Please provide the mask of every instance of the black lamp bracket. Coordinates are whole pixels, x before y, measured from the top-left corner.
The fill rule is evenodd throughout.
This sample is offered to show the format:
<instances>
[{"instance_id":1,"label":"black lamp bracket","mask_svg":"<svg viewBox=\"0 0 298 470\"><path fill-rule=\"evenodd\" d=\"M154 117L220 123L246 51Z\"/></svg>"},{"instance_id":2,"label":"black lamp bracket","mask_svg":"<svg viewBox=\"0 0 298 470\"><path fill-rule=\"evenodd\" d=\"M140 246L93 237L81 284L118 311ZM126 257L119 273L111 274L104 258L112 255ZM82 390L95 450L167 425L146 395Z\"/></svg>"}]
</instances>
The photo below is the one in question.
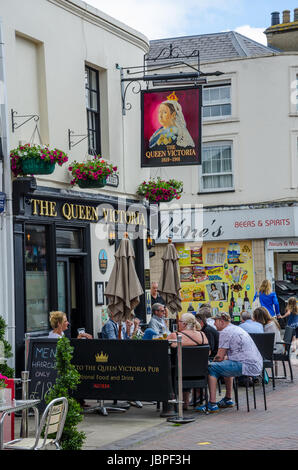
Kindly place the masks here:
<instances>
[{"instance_id":1,"label":"black lamp bracket","mask_svg":"<svg viewBox=\"0 0 298 470\"><path fill-rule=\"evenodd\" d=\"M35 122L38 122L40 118L37 114L27 115L18 115L18 112L12 109L11 110L11 114L12 128L12 132L13 132L21 127L31 120L34 119ZM19 124L16 123L17 118L18 119L25 119L24 121Z\"/></svg>"}]
</instances>

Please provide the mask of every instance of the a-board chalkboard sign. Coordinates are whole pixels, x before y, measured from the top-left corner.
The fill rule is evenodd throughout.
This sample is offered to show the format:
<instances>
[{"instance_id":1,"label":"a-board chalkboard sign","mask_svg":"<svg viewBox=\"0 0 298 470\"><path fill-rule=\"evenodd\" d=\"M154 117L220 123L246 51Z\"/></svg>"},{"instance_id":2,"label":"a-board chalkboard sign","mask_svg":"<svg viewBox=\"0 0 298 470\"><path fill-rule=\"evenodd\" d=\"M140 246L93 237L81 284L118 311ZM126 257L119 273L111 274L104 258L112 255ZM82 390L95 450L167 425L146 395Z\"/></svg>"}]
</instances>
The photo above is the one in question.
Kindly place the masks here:
<instances>
[{"instance_id":1,"label":"a-board chalkboard sign","mask_svg":"<svg viewBox=\"0 0 298 470\"><path fill-rule=\"evenodd\" d=\"M74 348L72 362L81 375L81 382L73 396L78 399L108 400L112 399L123 400L166 401L169 397L169 364L168 341L159 341L129 340L125 341L109 340L94 340L72 339L71 344ZM29 345L28 363L29 379L29 399L40 399L39 410L43 411L46 406L44 399L46 392L54 385L57 375L55 364L55 359L57 339L45 338L31 338Z\"/></svg>"},{"instance_id":2,"label":"a-board chalkboard sign","mask_svg":"<svg viewBox=\"0 0 298 470\"><path fill-rule=\"evenodd\" d=\"M57 342L57 339L46 338L32 338L29 343L28 364L27 368L29 372L29 399L40 399L41 403L38 405L39 411L43 411L46 406L44 399L45 394L55 383L57 375L57 371L55 365L55 358Z\"/></svg>"},{"instance_id":3,"label":"a-board chalkboard sign","mask_svg":"<svg viewBox=\"0 0 298 470\"><path fill-rule=\"evenodd\" d=\"M90 340L74 339L70 341L74 349L72 362L80 373L81 377L81 382L74 394L76 398L107 400L113 399L122 400L166 401L169 397L169 358L167 341L122 340Z\"/></svg>"}]
</instances>

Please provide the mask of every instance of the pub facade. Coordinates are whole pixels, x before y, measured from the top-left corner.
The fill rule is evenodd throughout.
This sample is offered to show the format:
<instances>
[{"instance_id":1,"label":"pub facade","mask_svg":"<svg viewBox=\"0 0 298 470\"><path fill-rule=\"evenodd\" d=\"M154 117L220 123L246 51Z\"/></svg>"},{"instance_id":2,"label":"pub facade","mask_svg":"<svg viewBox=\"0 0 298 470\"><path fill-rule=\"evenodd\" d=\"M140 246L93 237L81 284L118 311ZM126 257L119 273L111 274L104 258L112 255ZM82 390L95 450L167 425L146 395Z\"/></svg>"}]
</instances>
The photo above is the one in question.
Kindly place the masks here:
<instances>
[{"instance_id":1,"label":"pub facade","mask_svg":"<svg viewBox=\"0 0 298 470\"><path fill-rule=\"evenodd\" d=\"M10 149L27 143L45 145L63 150L68 155L68 162L62 166L56 166L52 174L19 176L13 179L14 268L15 310L9 313L9 322L15 329L15 364L17 374L24 365L24 339L26 335L44 335L50 330L49 311L61 310L66 312L70 323L68 335L76 338L78 328L84 327L95 339L108 315L104 290L114 263L114 255L124 232L128 233L135 250L137 272L144 289L144 293L136 314L145 321L145 273L149 265L149 253L146 247L147 219L148 208L136 197L136 188L147 176L148 170L140 168L139 159L140 111L137 97L132 97L134 112L124 117L118 63L122 66L141 63L149 45L146 37L80 0L48 0L20 2L13 0L9 2L0 1L6 55L7 97L10 122ZM71 185L71 167L74 162L91 161L97 154L118 169L117 173L107 179L105 186L99 189L89 189ZM49 26L55 24L55 33Z\"/></svg>"}]
</instances>

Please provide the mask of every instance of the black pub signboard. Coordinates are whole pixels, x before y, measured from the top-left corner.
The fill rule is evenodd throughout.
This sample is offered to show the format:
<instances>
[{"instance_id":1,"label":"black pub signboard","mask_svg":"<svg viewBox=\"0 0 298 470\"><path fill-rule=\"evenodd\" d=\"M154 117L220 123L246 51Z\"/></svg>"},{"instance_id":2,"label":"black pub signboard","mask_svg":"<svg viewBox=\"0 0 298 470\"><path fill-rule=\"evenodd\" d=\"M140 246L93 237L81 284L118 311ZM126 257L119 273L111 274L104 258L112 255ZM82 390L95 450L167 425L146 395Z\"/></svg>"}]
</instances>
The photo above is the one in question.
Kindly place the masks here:
<instances>
[{"instance_id":1,"label":"black pub signboard","mask_svg":"<svg viewBox=\"0 0 298 470\"><path fill-rule=\"evenodd\" d=\"M74 347L73 358L72 362L81 375L81 382L76 392L77 398L109 400L107 399L157 401L165 401L169 399L168 380L168 341L154 341L133 340L124 341L110 340L87 340L75 339L70 341Z\"/></svg>"}]
</instances>

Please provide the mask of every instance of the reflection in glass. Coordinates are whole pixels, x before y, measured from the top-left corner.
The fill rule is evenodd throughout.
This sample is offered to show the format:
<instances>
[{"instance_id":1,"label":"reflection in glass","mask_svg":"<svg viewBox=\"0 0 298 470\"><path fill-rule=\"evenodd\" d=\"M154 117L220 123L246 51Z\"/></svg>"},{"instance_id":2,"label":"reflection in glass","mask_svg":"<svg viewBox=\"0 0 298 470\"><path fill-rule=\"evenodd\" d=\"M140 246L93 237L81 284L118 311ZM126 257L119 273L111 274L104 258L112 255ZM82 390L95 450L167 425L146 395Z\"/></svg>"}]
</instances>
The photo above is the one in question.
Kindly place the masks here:
<instances>
[{"instance_id":1,"label":"reflection in glass","mask_svg":"<svg viewBox=\"0 0 298 470\"><path fill-rule=\"evenodd\" d=\"M27 225L25 233L25 270L26 306L26 331L31 332L41 330L48 328L48 271L46 255L46 232L44 226L34 225Z\"/></svg>"}]
</instances>

